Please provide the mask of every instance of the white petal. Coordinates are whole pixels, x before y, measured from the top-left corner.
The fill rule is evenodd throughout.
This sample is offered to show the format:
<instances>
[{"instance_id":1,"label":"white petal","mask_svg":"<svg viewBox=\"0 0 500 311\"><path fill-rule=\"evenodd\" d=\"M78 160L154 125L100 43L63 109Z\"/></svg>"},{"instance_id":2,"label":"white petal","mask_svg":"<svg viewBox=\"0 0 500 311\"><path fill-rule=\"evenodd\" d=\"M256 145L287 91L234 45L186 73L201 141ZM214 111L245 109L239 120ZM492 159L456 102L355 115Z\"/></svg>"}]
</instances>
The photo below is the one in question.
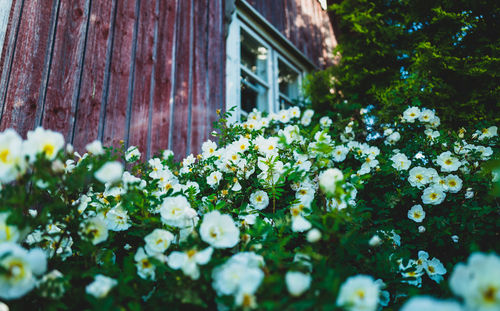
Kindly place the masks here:
<instances>
[{"instance_id":1,"label":"white petal","mask_svg":"<svg viewBox=\"0 0 500 311\"><path fill-rule=\"evenodd\" d=\"M188 259L188 257L186 253L174 251L168 257L168 263L169 267L176 270L181 268L186 262Z\"/></svg>"},{"instance_id":2,"label":"white petal","mask_svg":"<svg viewBox=\"0 0 500 311\"><path fill-rule=\"evenodd\" d=\"M211 247L209 247L195 254L195 259L198 264L202 265L207 264L210 260L213 252L213 248Z\"/></svg>"}]
</instances>

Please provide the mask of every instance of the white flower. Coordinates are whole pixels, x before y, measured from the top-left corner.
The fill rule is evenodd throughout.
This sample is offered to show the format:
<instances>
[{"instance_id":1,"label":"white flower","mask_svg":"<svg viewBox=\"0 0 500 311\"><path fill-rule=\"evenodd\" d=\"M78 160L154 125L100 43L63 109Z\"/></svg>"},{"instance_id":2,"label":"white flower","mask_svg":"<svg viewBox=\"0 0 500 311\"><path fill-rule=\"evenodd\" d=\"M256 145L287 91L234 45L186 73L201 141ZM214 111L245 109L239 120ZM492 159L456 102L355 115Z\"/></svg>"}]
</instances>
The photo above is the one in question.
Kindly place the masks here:
<instances>
[{"instance_id":1,"label":"white flower","mask_svg":"<svg viewBox=\"0 0 500 311\"><path fill-rule=\"evenodd\" d=\"M115 231L124 231L130 228L131 225L129 216L127 211L122 208L120 204L119 204L105 213L104 220L107 226L108 230Z\"/></svg>"},{"instance_id":2,"label":"white flower","mask_svg":"<svg viewBox=\"0 0 500 311\"><path fill-rule=\"evenodd\" d=\"M401 137L402 136L398 133L400 132L393 132L392 134L387 137L384 143L387 145L392 145L399 141Z\"/></svg>"},{"instance_id":3,"label":"white flower","mask_svg":"<svg viewBox=\"0 0 500 311\"><path fill-rule=\"evenodd\" d=\"M108 236L108 230L105 222L99 217L93 217L87 219L83 222L80 227L80 232L83 237L89 238L92 243L96 245L107 240Z\"/></svg>"},{"instance_id":4,"label":"white flower","mask_svg":"<svg viewBox=\"0 0 500 311\"><path fill-rule=\"evenodd\" d=\"M171 253L168 257L168 262L169 267L175 270L182 269L183 273L191 278L191 279L196 280L198 279L200 275L198 265L205 265L210 261L213 251L213 247L209 247L201 251L193 249L186 252L181 252L175 251Z\"/></svg>"},{"instance_id":5,"label":"white flower","mask_svg":"<svg viewBox=\"0 0 500 311\"><path fill-rule=\"evenodd\" d=\"M94 141L86 145L86 147L85 147L88 152L93 154L94 155L100 155L104 154L104 150L101 141L97 140L94 140Z\"/></svg>"},{"instance_id":6,"label":"white flower","mask_svg":"<svg viewBox=\"0 0 500 311\"><path fill-rule=\"evenodd\" d=\"M414 205L408 212L408 218L416 222L422 222L425 217L425 212L422 207L421 205Z\"/></svg>"},{"instance_id":7,"label":"white flower","mask_svg":"<svg viewBox=\"0 0 500 311\"><path fill-rule=\"evenodd\" d=\"M174 156L174 152L168 149L167 149L162 152L162 158L166 160Z\"/></svg>"},{"instance_id":8,"label":"white flower","mask_svg":"<svg viewBox=\"0 0 500 311\"><path fill-rule=\"evenodd\" d=\"M217 145L216 143L211 141L210 139L202 144L202 154L203 158L207 159L208 158L215 155L217 150Z\"/></svg>"},{"instance_id":9,"label":"white flower","mask_svg":"<svg viewBox=\"0 0 500 311\"><path fill-rule=\"evenodd\" d=\"M311 229L312 226L310 222L300 214L296 213L297 208L296 210L295 208L291 210L292 214L292 231L295 232L304 232L310 229Z\"/></svg>"},{"instance_id":10,"label":"white flower","mask_svg":"<svg viewBox=\"0 0 500 311\"><path fill-rule=\"evenodd\" d=\"M426 260L423 265L425 270L427 274L430 278L438 283L443 280L443 279L442 275L446 274L447 270L446 269L441 262L436 258L431 259L433 260Z\"/></svg>"},{"instance_id":11,"label":"white flower","mask_svg":"<svg viewBox=\"0 0 500 311\"><path fill-rule=\"evenodd\" d=\"M426 168L422 167L413 167L413 168L409 170L409 175L408 180L410 184L414 187L422 188L425 185L430 182L430 177Z\"/></svg>"},{"instance_id":12,"label":"white flower","mask_svg":"<svg viewBox=\"0 0 500 311\"><path fill-rule=\"evenodd\" d=\"M146 280L155 280L155 274L156 266L151 262L149 258L150 258L142 247L139 247L134 257L134 259L136 262L136 266L138 275L142 278ZM163 261L161 256L159 259ZM152 256L155 257L157 256Z\"/></svg>"},{"instance_id":13,"label":"white flower","mask_svg":"<svg viewBox=\"0 0 500 311\"><path fill-rule=\"evenodd\" d=\"M102 298L106 297L113 287L114 287L119 283L114 279L100 274L96 274L98 275L95 275L94 281L90 284L86 286L86 293L97 298Z\"/></svg>"},{"instance_id":14,"label":"white flower","mask_svg":"<svg viewBox=\"0 0 500 311\"><path fill-rule=\"evenodd\" d=\"M446 184L447 190L451 193L456 193L461 190L462 186L462 179L459 177L455 175L449 175L444 179Z\"/></svg>"},{"instance_id":15,"label":"white flower","mask_svg":"<svg viewBox=\"0 0 500 311\"><path fill-rule=\"evenodd\" d=\"M268 195L265 191L259 190L254 192L250 195L250 204L256 209L261 210L265 209L268 205L269 203L269 199Z\"/></svg>"},{"instance_id":16,"label":"white flower","mask_svg":"<svg viewBox=\"0 0 500 311\"><path fill-rule=\"evenodd\" d=\"M444 200L446 196L446 195L440 188L435 186L432 186L425 189L421 197L424 204L429 204L436 205L441 204Z\"/></svg>"},{"instance_id":17,"label":"white flower","mask_svg":"<svg viewBox=\"0 0 500 311\"><path fill-rule=\"evenodd\" d=\"M441 166L441 171L444 172L450 172L455 171L460 167L461 163L456 157L454 157L450 151L449 151L441 153L438 157L437 156L436 163Z\"/></svg>"},{"instance_id":18,"label":"white flower","mask_svg":"<svg viewBox=\"0 0 500 311\"><path fill-rule=\"evenodd\" d=\"M332 157L335 162L341 162L345 160L347 155L349 151L349 149L343 145L338 145L340 146L336 146L332 153Z\"/></svg>"},{"instance_id":19,"label":"white flower","mask_svg":"<svg viewBox=\"0 0 500 311\"><path fill-rule=\"evenodd\" d=\"M332 122L332 121L329 117L325 116L323 117L319 120L319 122L320 124L323 129L328 128L331 126Z\"/></svg>"},{"instance_id":20,"label":"white flower","mask_svg":"<svg viewBox=\"0 0 500 311\"><path fill-rule=\"evenodd\" d=\"M424 131L425 136L426 135L429 140L434 141L434 139L440 136L440 134L439 132L432 129L428 129Z\"/></svg>"},{"instance_id":21,"label":"white flower","mask_svg":"<svg viewBox=\"0 0 500 311\"><path fill-rule=\"evenodd\" d=\"M156 229L144 238L146 243L145 250L150 256L154 256L154 255L163 253L170 245L174 239L174 235L170 232L166 230L162 229Z\"/></svg>"},{"instance_id":22,"label":"white flower","mask_svg":"<svg viewBox=\"0 0 500 311\"><path fill-rule=\"evenodd\" d=\"M309 231L308 232L306 238L309 243L313 243L318 242L321 238L322 236L321 231L315 228L314 228Z\"/></svg>"},{"instance_id":23,"label":"white flower","mask_svg":"<svg viewBox=\"0 0 500 311\"><path fill-rule=\"evenodd\" d=\"M21 173L25 171L26 165L23 155L23 142L21 138L13 129L8 129L1 133L0 134L0 183L8 183L16 179L19 175Z\"/></svg>"},{"instance_id":24,"label":"white flower","mask_svg":"<svg viewBox=\"0 0 500 311\"><path fill-rule=\"evenodd\" d=\"M481 160L489 160L491 156L492 154L493 156L493 151L491 147L477 146L476 149L476 151L480 153Z\"/></svg>"},{"instance_id":25,"label":"white flower","mask_svg":"<svg viewBox=\"0 0 500 311\"><path fill-rule=\"evenodd\" d=\"M497 136L497 127L495 126L490 126L492 127L482 129L480 132L480 136L477 138L480 140L482 140L486 138L490 138L496 136Z\"/></svg>"},{"instance_id":26,"label":"white flower","mask_svg":"<svg viewBox=\"0 0 500 311\"><path fill-rule=\"evenodd\" d=\"M137 146L131 146L126 150L125 155L125 159L127 162L131 162L136 161L141 158L141 154Z\"/></svg>"},{"instance_id":27,"label":"white flower","mask_svg":"<svg viewBox=\"0 0 500 311\"><path fill-rule=\"evenodd\" d=\"M342 284L337 299L337 306L343 306L346 310L355 311L359 310L368 311L375 311L379 301L380 289L380 285L376 283L371 276L361 275L355 275L357 276L350 277Z\"/></svg>"},{"instance_id":28,"label":"white flower","mask_svg":"<svg viewBox=\"0 0 500 311\"><path fill-rule=\"evenodd\" d=\"M29 158L30 162L34 162L37 154L41 153L43 157L49 160L53 160L56 156L59 151L64 147L64 139L62 134L49 130L45 130L41 127L37 127L34 131L29 131L27 135L27 140L24 142L23 149L25 153Z\"/></svg>"},{"instance_id":29,"label":"white flower","mask_svg":"<svg viewBox=\"0 0 500 311\"><path fill-rule=\"evenodd\" d=\"M467 264L460 263L456 265L450 279L449 284L453 293L464 299L467 310L486 311L500 310L500 256L493 254L473 253L469 258Z\"/></svg>"},{"instance_id":30,"label":"white flower","mask_svg":"<svg viewBox=\"0 0 500 311\"><path fill-rule=\"evenodd\" d=\"M111 162L108 162L103 165L100 169L95 172L95 178L99 181L103 183L115 183L121 180L123 173L123 164L119 162L115 161Z\"/></svg>"},{"instance_id":31,"label":"white flower","mask_svg":"<svg viewBox=\"0 0 500 311\"><path fill-rule=\"evenodd\" d=\"M415 120L420 117L421 113L419 108L417 107L408 107L403 113L403 117L405 121L412 123L414 123Z\"/></svg>"},{"instance_id":32,"label":"white flower","mask_svg":"<svg viewBox=\"0 0 500 311\"><path fill-rule=\"evenodd\" d=\"M28 251L16 244L10 242L0 243L0 298L9 300L20 298L29 292L35 287L36 281L35 275L41 275L46 271L47 263L45 255L43 251L39 249L33 249Z\"/></svg>"},{"instance_id":33,"label":"white flower","mask_svg":"<svg viewBox=\"0 0 500 311\"><path fill-rule=\"evenodd\" d=\"M431 297L423 296L419 296L409 299L403 306L401 311L422 311L426 310L439 311L464 311L458 302L452 301L444 301L435 299Z\"/></svg>"},{"instance_id":34,"label":"white flower","mask_svg":"<svg viewBox=\"0 0 500 311\"><path fill-rule=\"evenodd\" d=\"M199 230L200 231L201 239L215 248L233 248L239 241L239 236L240 232L230 215L221 214L219 211L213 211L204 215L202 223Z\"/></svg>"},{"instance_id":35,"label":"white flower","mask_svg":"<svg viewBox=\"0 0 500 311\"><path fill-rule=\"evenodd\" d=\"M339 169L335 168L330 168L325 171L321 172L319 176L319 185L323 192L327 194L332 195L335 193L336 188L339 181L343 180L344 177L342 172Z\"/></svg>"},{"instance_id":36,"label":"white flower","mask_svg":"<svg viewBox=\"0 0 500 311\"><path fill-rule=\"evenodd\" d=\"M310 109L306 109L308 110L305 110L302 116L301 120L301 124L304 126L309 126L312 120L312 116L314 115L314 111Z\"/></svg>"},{"instance_id":37,"label":"white flower","mask_svg":"<svg viewBox=\"0 0 500 311\"><path fill-rule=\"evenodd\" d=\"M419 121L427 123L431 122L435 117L435 112L429 109L423 108L419 117Z\"/></svg>"},{"instance_id":38,"label":"white flower","mask_svg":"<svg viewBox=\"0 0 500 311\"><path fill-rule=\"evenodd\" d=\"M195 210L191 208L191 206L187 199L183 196L177 195L179 196L169 197L165 198L162 204L159 209L161 217L162 222L167 225L180 228L192 226L196 224L198 220L197 214Z\"/></svg>"},{"instance_id":39,"label":"white flower","mask_svg":"<svg viewBox=\"0 0 500 311\"><path fill-rule=\"evenodd\" d=\"M260 268L264 263L262 257L251 252L241 252L235 255L234 255L225 263L215 268L212 272L212 277L213 281L212 285L218 295L233 295L240 299L245 297L246 294L248 299L256 292L264 277L264 273ZM239 302L242 303L241 299Z\"/></svg>"},{"instance_id":40,"label":"white flower","mask_svg":"<svg viewBox=\"0 0 500 311\"><path fill-rule=\"evenodd\" d=\"M0 214L0 243L9 242L18 242L21 236L20 232L16 226L11 225L7 224L7 220L11 213L7 212L3 212L1 213Z\"/></svg>"},{"instance_id":41,"label":"white flower","mask_svg":"<svg viewBox=\"0 0 500 311\"><path fill-rule=\"evenodd\" d=\"M293 271L288 271L285 276L286 285L288 290L291 295L297 297L301 295L310 288L311 280L311 275Z\"/></svg>"},{"instance_id":42,"label":"white flower","mask_svg":"<svg viewBox=\"0 0 500 311\"><path fill-rule=\"evenodd\" d=\"M468 199L472 199L470 198L474 197L474 191L472 191L472 188L468 188L466 189L465 198Z\"/></svg>"},{"instance_id":43,"label":"white flower","mask_svg":"<svg viewBox=\"0 0 500 311\"><path fill-rule=\"evenodd\" d=\"M207 184L213 188L217 188L222 178L222 173L218 171L214 171L216 172L212 172L207 178Z\"/></svg>"},{"instance_id":44,"label":"white flower","mask_svg":"<svg viewBox=\"0 0 500 311\"><path fill-rule=\"evenodd\" d=\"M289 114L291 118L299 118L301 113L300 108L296 106L289 108Z\"/></svg>"},{"instance_id":45,"label":"white flower","mask_svg":"<svg viewBox=\"0 0 500 311\"><path fill-rule=\"evenodd\" d=\"M397 153L391 157L391 159L393 162L392 167L399 171L404 170L408 170L411 165L412 161L408 159L406 155L401 153Z\"/></svg>"},{"instance_id":46,"label":"white flower","mask_svg":"<svg viewBox=\"0 0 500 311\"><path fill-rule=\"evenodd\" d=\"M376 234L371 237L373 238L370 238L369 243L368 241L369 246L374 247L382 244L383 241L382 240L379 236L379 235Z\"/></svg>"},{"instance_id":47,"label":"white flower","mask_svg":"<svg viewBox=\"0 0 500 311\"><path fill-rule=\"evenodd\" d=\"M429 125L434 128L437 128L440 124L440 118L437 116L436 116L430 121Z\"/></svg>"}]
</instances>

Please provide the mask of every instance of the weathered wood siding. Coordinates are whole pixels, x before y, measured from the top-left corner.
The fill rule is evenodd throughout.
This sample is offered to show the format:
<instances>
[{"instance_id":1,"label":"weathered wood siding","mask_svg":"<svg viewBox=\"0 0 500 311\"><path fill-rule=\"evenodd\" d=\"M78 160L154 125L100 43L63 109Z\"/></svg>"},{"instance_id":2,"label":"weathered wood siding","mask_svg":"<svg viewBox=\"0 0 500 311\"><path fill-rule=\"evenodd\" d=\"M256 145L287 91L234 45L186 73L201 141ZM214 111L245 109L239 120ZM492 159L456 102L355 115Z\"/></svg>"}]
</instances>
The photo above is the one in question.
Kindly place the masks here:
<instances>
[{"instance_id":1,"label":"weathered wood siding","mask_svg":"<svg viewBox=\"0 0 500 311\"><path fill-rule=\"evenodd\" d=\"M202 142L208 138L218 109L224 109L225 65L225 48L224 25L226 0L7 0L11 4L7 27L0 62L0 131L12 126L23 135L38 126L60 131L80 151L91 140L100 139L107 145L137 145L147 157L162 149L171 148L180 157L190 153L198 153ZM331 26L326 14L316 0L249 0L251 4L312 60L321 65L328 64L327 50L332 44Z\"/></svg>"},{"instance_id":2,"label":"weathered wood siding","mask_svg":"<svg viewBox=\"0 0 500 311\"><path fill-rule=\"evenodd\" d=\"M161 149L171 148L181 156L192 151L197 153L202 142L208 138L211 126L216 117L215 110L224 106L224 53L223 0L13 0L0 67L0 93L1 113L0 130L13 127L23 135L38 125L59 131L81 151L89 141L100 139L107 145L117 146L122 139L126 145L136 145L149 155Z\"/></svg>"},{"instance_id":3,"label":"weathered wood siding","mask_svg":"<svg viewBox=\"0 0 500 311\"><path fill-rule=\"evenodd\" d=\"M282 0L278 1L262 0L247 0L254 8L289 40L303 53L320 68L333 65L332 50L337 45L331 21L327 11L323 10L319 1L315 0Z\"/></svg>"}]
</instances>

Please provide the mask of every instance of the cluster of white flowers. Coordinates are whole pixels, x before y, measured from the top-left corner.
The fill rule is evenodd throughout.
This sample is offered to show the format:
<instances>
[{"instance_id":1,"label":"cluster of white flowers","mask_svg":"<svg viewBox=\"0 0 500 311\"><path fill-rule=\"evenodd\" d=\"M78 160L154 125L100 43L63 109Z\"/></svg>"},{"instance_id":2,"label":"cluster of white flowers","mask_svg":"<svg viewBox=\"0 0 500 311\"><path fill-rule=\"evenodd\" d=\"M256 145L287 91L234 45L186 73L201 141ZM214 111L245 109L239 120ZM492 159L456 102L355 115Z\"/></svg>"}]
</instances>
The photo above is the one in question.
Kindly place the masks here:
<instances>
[{"instance_id":1,"label":"cluster of white flowers","mask_svg":"<svg viewBox=\"0 0 500 311\"><path fill-rule=\"evenodd\" d=\"M248 243L253 239L265 240L266 236L252 236L252 230L266 224L275 228L284 224L291 233L310 243L327 240L326 229L315 220L316 213L329 213L349 216L356 207L357 193L364 181L382 169L389 169L402 181L421 191L421 205L414 202L405 207L404 215L419 225L433 216L429 205L438 205L464 189L466 199L475 196L466 176L481 161L489 160L493 153L492 147L470 144L463 140L451 146L443 145L437 156L419 154L412 156L405 147L382 154L378 147L355 140L354 122L349 122L336 142L330 135L333 122L329 117L322 117L314 133L301 130L311 124L314 111L292 107L266 116L254 109L245 122L233 124L238 130L231 140L217 143L210 140L203 143L200 155L189 154L178 166L169 164L174 153L168 150L161 156L147 161L147 172L127 171L121 162L113 161L87 166L96 185L65 205L75 210L79 223L77 236L68 234L69 227L63 221L55 220L26 232L7 222L10 212L0 212L0 299L16 299L31 291L46 269L46 260L57 256L63 260L78 254L78 248L73 252L73 244L83 242L105 250L117 235L126 237L126 231L149 226L142 239L121 241L135 264L137 276L145 280L156 281L163 277L160 266L171 272L179 270L192 280L200 280L204 269L211 269L212 285L218 296L233 296L236 307L257 308L257 291L266 276L264 258L257 254L264 244ZM87 153L81 156L67 147L66 153L75 156L63 163L57 159L64 147L63 135L37 127L24 142L12 129L0 133L0 183L11 183L30 170L30 165L40 157L53 162L51 170L69 175L90 157L104 158L105 150L99 140L86 145ZM500 304L500 275L486 271L499 271L500 261L496 255L475 254L466 265L457 266L451 278L452 291L461 297L470 310L495 310ZM388 304L389 292L383 291L384 283L365 274L347 278L340 288L335 304L347 310L375 310ZM421 250L417 259L410 259L406 265L400 260L399 272L406 283L421 286L424 274L439 284L447 272L440 260ZM313 286L312 261L309 256L307 261L308 272L293 267L287 271L282 281L292 297L312 294L307 291ZM436 145L442 138L436 128L440 122L433 110L410 107L402 115L403 124L420 122L426 126L425 135ZM98 274L86 288L86 293L98 299L106 297L120 280ZM366 246L379 247L387 240L394 249L401 245L400 230L376 230ZM424 309L431 305L452 310L458 303L438 301L428 298L414 298L405 305L404 310ZM388 127L384 132L385 149L400 144L401 134ZM498 134L495 126L475 133L473 139L486 143ZM141 154L137 147L131 146L124 153L126 163L140 160ZM124 196L144 194L143 206L131 206ZM271 219L277 208L285 208L284 219ZM142 224L143 218L135 217L134 208L140 209L141 217L151 217L152 223ZM47 186L45 181L37 181L34 186L44 190ZM233 255L219 266L212 268L227 254ZM15 243L31 246L30 252ZM38 211L30 210L30 217L37 217ZM417 231L424 232L426 227L420 226ZM45 279L62 277L45 275ZM94 262L101 264L98 254ZM458 235L451 238L458 243Z\"/></svg>"},{"instance_id":2,"label":"cluster of white flowers","mask_svg":"<svg viewBox=\"0 0 500 311\"><path fill-rule=\"evenodd\" d=\"M463 299L467 310L489 311L490 310L500 310L500 257L494 254L473 253L469 258L467 264L458 264L454 269L449 282L452 292Z\"/></svg>"},{"instance_id":3,"label":"cluster of white flowers","mask_svg":"<svg viewBox=\"0 0 500 311\"><path fill-rule=\"evenodd\" d=\"M31 164L35 161L37 156L39 155L48 160L54 160L57 154L61 151L64 146L64 137L59 133L55 132L38 127L33 131L29 131L27 135L27 140L23 141L21 137L12 129L8 129L0 134L0 183L8 183L14 180L24 173L28 165L26 158Z\"/></svg>"},{"instance_id":4,"label":"cluster of white flowers","mask_svg":"<svg viewBox=\"0 0 500 311\"><path fill-rule=\"evenodd\" d=\"M429 259L429 254L424 251L418 251L418 260L410 259L407 265L403 265L402 260L400 260L400 268L402 276L408 280L404 282L420 287L422 283L422 276L426 273L428 277L438 283L439 283L443 280L443 276L447 271L443 264L436 258Z\"/></svg>"},{"instance_id":5,"label":"cluster of white flowers","mask_svg":"<svg viewBox=\"0 0 500 311\"><path fill-rule=\"evenodd\" d=\"M256 308L256 302L255 294L264 278L264 273L261 268L264 267L264 259L260 256L252 252L240 252L232 257L222 265L215 268L212 273L213 283L212 285L218 295L234 295L236 306L242 306L248 308Z\"/></svg>"},{"instance_id":6,"label":"cluster of white flowers","mask_svg":"<svg viewBox=\"0 0 500 311\"><path fill-rule=\"evenodd\" d=\"M449 285L453 293L461 298L463 305L458 302L450 300L440 300L426 296L417 296L412 298L407 301L401 310L406 311L428 310L445 311L487 311L500 310L500 257L495 254L473 253L469 258L467 264L460 263L455 266L449 281ZM427 255L424 251L421 256L426 257Z\"/></svg>"}]
</instances>

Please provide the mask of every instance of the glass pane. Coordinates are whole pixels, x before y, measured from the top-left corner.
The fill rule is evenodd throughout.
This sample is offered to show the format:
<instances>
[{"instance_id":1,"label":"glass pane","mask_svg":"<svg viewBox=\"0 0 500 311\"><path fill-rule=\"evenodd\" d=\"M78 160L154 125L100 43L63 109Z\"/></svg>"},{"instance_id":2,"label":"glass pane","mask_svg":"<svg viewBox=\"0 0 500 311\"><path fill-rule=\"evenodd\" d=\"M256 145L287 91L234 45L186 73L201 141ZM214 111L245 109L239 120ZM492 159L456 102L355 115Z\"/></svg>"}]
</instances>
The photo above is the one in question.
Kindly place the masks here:
<instances>
[{"instance_id":1,"label":"glass pane","mask_svg":"<svg viewBox=\"0 0 500 311\"><path fill-rule=\"evenodd\" d=\"M280 96L279 99L279 108L280 110L287 109L295 105L292 103L282 96Z\"/></svg>"},{"instance_id":2,"label":"glass pane","mask_svg":"<svg viewBox=\"0 0 500 311\"><path fill-rule=\"evenodd\" d=\"M267 81L267 71L268 49L263 46L254 38L243 29L241 29L241 35L240 39L241 43L241 53L240 57L242 65L254 73L265 81Z\"/></svg>"},{"instance_id":3,"label":"glass pane","mask_svg":"<svg viewBox=\"0 0 500 311\"><path fill-rule=\"evenodd\" d=\"M279 90L282 94L286 96L291 100L297 99L299 94L299 76L297 72L288 66L280 60L278 60L278 69L279 73L278 76Z\"/></svg>"},{"instance_id":4,"label":"glass pane","mask_svg":"<svg viewBox=\"0 0 500 311\"><path fill-rule=\"evenodd\" d=\"M267 111L267 104L268 92L267 88L248 75L242 72L241 83L241 110L248 113L252 111L255 107L256 108L262 111Z\"/></svg>"}]
</instances>

